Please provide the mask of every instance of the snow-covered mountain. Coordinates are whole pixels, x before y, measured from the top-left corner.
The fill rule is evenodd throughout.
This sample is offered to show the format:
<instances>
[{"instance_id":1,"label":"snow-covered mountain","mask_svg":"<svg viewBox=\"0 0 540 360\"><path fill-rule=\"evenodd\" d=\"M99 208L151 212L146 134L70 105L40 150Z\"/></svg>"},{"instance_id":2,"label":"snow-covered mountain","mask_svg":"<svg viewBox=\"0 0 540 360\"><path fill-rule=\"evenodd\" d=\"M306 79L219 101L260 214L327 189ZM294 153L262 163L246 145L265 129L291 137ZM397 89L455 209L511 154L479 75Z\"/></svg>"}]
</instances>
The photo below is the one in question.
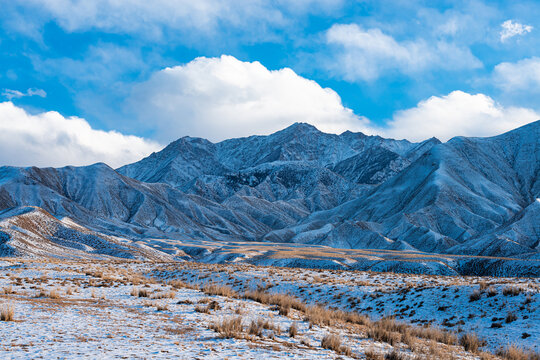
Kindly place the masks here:
<instances>
[{"instance_id":1,"label":"snow-covered mountain","mask_svg":"<svg viewBox=\"0 0 540 360\"><path fill-rule=\"evenodd\" d=\"M356 248L361 233L367 229L386 238L405 243L421 251L460 253L480 255L503 256L538 252L540 219L538 209L540 194L540 120L508 133L489 138L471 138L459 137L433 147L398 174L360 197L328 211L315 213L291 230L293 235L289 240L314 242L330 245L336 241L336 237ZM349 231L343 232L343 226L348 226ZM316 232L316 236L305 235Z\"/></svg>"},{"instance_id":2,"label":"snow-covered mountain","mask_svg":"<svg viewBox=\"0 0 540 360\"><path fill-rule=\"evenodd\" d=\"M54 169L0 167L0 218L7 219L15 208L35 206L58 219L68 218L91 231L133 239L163 238L195 240L256 240L318 244L348 248L370 248L478 255L538 257L539 253L540 175L540 120L515 130L492 138L455 138L443 144L434 138L418 143L348 132L338 135L322 133L313 126L299 123L268 136L254 136L212 143L204 139L184 137L142 160L115 170L104 164Z\"/></svg>"}]
</instances>

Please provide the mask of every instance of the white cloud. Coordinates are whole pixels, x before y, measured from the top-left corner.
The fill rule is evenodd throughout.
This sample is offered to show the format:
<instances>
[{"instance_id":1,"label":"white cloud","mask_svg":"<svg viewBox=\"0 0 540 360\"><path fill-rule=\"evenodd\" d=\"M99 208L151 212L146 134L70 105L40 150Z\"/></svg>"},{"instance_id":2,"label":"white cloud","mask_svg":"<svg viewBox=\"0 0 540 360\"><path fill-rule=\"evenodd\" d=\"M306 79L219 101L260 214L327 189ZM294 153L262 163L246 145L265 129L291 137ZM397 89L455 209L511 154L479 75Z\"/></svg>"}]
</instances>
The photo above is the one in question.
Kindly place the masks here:
<instances>
[{"instance_id":1,"label":"white cloud","mask_svg":"<svg viewBox=\"0 0 540 360\"><path fill-rule=\"evenodd\" d=\"M27 96L36 96L43 97L43 99L47 95L45 91L41 89L30 88L25 92L17 91L19 90L6 89L2 92L2 96L10 100Z\"/></svg>"},{"instance_id":2,"label":"white cloud","mask_svg":"<svg viewBox=\"0 0 540 360\"><path fill-rule=\"evenodd\" d=\"M54 20L64 29L71 32L92 29L97 29L108 32L121 33L135 33L147 37L160 37L165 29L179 30L192 29L207 31L213 35L216 28L224 24L240 28L245 28L249 25L257 26L259 34L267 25L282 25L290 21L289 16L301 13L326 12L341 8L343 0L305 0L295 1L279 0L270 2L263 0L237 0L233 1L225 0L151 0L94 0L90 1L70 0L15 0L19 8L27 9L27 12L32 13L38 10L44 18L43 23L50 19Z\"/></svg>"},{"instance_id":3,"label":"white cloud","mask_svg":"<svg viewBox=\"0 0 540 360\"><path fill-rule=\"evenodd\" d=\"M296 74L290 69L270 71L258 62L242 62L231 56L223 56L219 58L198 58L183 66L167 68L156 73L147 81L136 86L127 105L140 122L146 122L147 130L154 132L158 140L165 143L186 135L202 137L215 141L236 137L272 133L296 122L309 122L323 132L338 133L348 130L415 141L423 140L434 136L444 141L455 136L489 136L499 134L539 119L540 115L531 109L516 107L504 107L485 94L469 94L458 90L444 96L434 96L419 102L415 107L395 112L385 126L378 125L344 107L338 94Z\"/></svg>"},{"instance_id":4,"label":"white cloud","mask_svg":"<svg viewBox=\"0 0 540 360\"><path fill-rule=\"evenodd\" d=\"M540 58L536 57L521 60L515 63L504 62L499 64L494 68L493 75L493 81L495 85L505 91L514 91L525 90L535 92L540 91Z\"/></svg>"},{"instance_id":5,"label":"white cloud","mask_svg":"<svg viewBox=\"0 0 540 360\"><path fill-rule=\"evenodd\" d=\"M159 144L139 137L126 135L113 131L108 132L94 129L83 119L74 117L66 118L56 112L48 112L32 115L10 102L1 102L0 107L0 165L29 166L47 166L86 165L98 162L105 162L111 166L116 167L139 159L161 148Z\"/></svg>"},{"instance_id":6,"label":"white cloud","mask_svg":"<svg viewBox=\"0 0 540 360\"><path fill-rule=\"evenodd\" d=\"M443 97L434 96L418 103L416 107L396 112L386 128L380 131L387 136L397 138L406 138L410 140L423 140L433 136L445 141L454 136L488 136L497 135L539 119L540 115L531 109L516 107L503 107L488 96L481 94L472 95L461 91L455 91Z\"/></svg>"},{"instance_id":7,"label":"white cloud","mask_svg":"<svg viewBox=\"0 0 540 360\"><path fill-rule=\"evenodd\" d=\"M336 48L327 65L330 71L349 81L363 80L368 81L377 79L383 73L389 71L397 71L407 74L412 74L431 69L458 70L478 68L483 64L465 47L460 47L452 43L441 41L429 43L421 39L400 42L376 28L366 30L355 24L335 24L326 33L326 42Z\"/></svg>"},{"instance_id":8,"label":"white cloud","mask_svg":"<svg viewBox=\"0 0 540 360\"><path fill-rule=\"evenodd\" d=\"M303 78L288 68L271 71L258 62L242 62L231 56L223 56L219 58L198 58L183 66L178 66L164 69L156 73L147 81L136 86L130 99L127 104L132 113L153 130L160 141L170 141L185 135L204 137L214 141L222 140L227 138L271 133L281 129L295 122L308 122L327 132L341 132L348 129L358 131L366 130L367 120L357 116L349 109L344 107L338 94L329 88L323 88L314 81Z\"/></svg>"},{"instance_id":9,"label":"white cloud","mask_svg":"<svg viewBox=\"0 0 540 360\"><path fill-rule=\"evenodd\" d=\"M511 20L507 20L501 24L502 29L500 32L500 41L503 42L508 39L518 35L523 35L532 31L533 27L529 25L524 25L518 22L514 22Z\"/></svg>"}]
</instances>

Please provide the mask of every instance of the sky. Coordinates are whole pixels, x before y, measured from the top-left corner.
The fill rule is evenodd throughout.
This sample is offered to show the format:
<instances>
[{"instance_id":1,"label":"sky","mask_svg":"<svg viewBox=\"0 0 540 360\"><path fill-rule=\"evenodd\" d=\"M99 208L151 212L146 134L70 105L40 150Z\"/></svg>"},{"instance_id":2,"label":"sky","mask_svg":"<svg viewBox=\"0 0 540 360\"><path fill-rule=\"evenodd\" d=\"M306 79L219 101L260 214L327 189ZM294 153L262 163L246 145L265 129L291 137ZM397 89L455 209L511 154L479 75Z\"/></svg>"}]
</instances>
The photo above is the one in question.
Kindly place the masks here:
<instances>
[{"instance_id":1,"label":"sky","mask_svg":"<svg viewBox=\"0 0 540 360\"><path fill-rule=\"evenodd\" d=\"M445 142L455 136L493 136L540 119L540 1L531 1L295 0L122 0L0 0L0 165L25 166L86 165L103 161L114 168L140 159L183 136L203 137L215 142L229 138L272 133L297 122L309 122L322 131L338 134L346 130L415 141L436 137Z\"/></svg>"}]
</instances>

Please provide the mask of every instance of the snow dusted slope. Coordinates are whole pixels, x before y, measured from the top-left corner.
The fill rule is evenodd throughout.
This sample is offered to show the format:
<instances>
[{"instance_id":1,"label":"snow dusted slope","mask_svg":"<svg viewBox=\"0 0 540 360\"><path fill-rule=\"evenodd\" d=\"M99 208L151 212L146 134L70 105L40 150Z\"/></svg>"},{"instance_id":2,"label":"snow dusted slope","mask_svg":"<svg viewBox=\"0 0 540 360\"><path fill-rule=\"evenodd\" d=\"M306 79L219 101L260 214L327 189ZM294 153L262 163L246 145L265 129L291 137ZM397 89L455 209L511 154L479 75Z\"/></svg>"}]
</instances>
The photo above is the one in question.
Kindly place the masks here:
<instances>
[{"instance_id":1,"label":"snow dusted slope","mask_svg":"<svg viewBox=\"0 0 540 360\"><path fill-rule=\"evenodd\" d=\"M38 207L18 207L0 213L0 256L47 257L89 259L103 259L120 258L171 261L171 257L163 253L146 246L134 243L130 241L93 232L68 218L60 220L54 217L44 210Z\"/></svg>"},{"instance_id":2,"label":"snow dusted slope","mask_svg":"<svg viewBox=\"0 0 540 360\"><path fill-rule=\"evenodd\" d=\"M165 184L148 184L123 176L104 164L97 164L85 167L67 167L58 169L20 168L6 167L0 168L0 210L18 206L39 206L55 216L63 217L67 216L95 229L125 236L140 237L163 236L205 239L251 239L255 234L268 232L270 227L246 214L233 211L224 206L195 195L188 195ZM267 207L267 218L280 217L285 226L297 221L301 216L282 217L284 211L278 204Z\"/></svg>"},{"instance_id":3,"label":"snow dusted slope","mask_svg":"<svg viewBox=\"0 0 540 360\"><path fill-rule=\"evenodd\" d=\"M540 195L540 120L505 134L489 138L470 138L458 137L432 148L397 175L382 184L366 195L328 211L313 214L303 225L311 231L332 222L332 229L309 241L331 245L337 228L348 222L363 222L367 228L394 241L402 241L419 250L431 252L448 252L502 256L538 251L538 227L539 221L537 199ZM355 237L354 230L340 235L340 238ZM294 230L295 238L299 238L298 230Z\"/></svg>"},{"instance_id":4,"label":"snow dusted slope","mask_svg":"<svg viewBox=\"0 0 540 360\"><path fill-rule=\"evenodd\" d=\"M271 135L227 140L216 144L203 139L185 137L172 143L163 150L133 164L114 170L104 164L56 169L0 167L0 211L29 206L39 207L57 218L69 217L82 226L101 233L135 239L172 239L192 241L259 241L301 243L358 249L372 249L530 258L539 258L540 172L540 121L501 135L489 138L455 138L444 144L433 138L416 144L403 140L391 140L359 133L326 134L307 124L297 124Z\"/></svg>"},{"instance_id":5,"label":"snow dusted slope","mask_svg":"<svg viewBox=\"0 0 540 360\"><path fill-rule=\"evenodd\" d=\"M438 142L435 138L419 144L401 140L386 139L376 136L367 136L361 133L346 132L341 135L329 134L321 132L311 125L303 123L296 123L285 129L267 136L255 136L228 140L215 144L203 139L186 137L172 143L159 153L155 153L138 162L119 168L118 172L141 181L167 183L181 189L190 181L205 175L224 175L274 162L296 162L322 168L332 168L342 161L364 154L363 159L374 155L380 158L376 166L378 171L390 167L401 170L404 165L400 167L390 161L397 159L406 164L410 163L410 159L427 150ZM355 174L344 178L354 182L358 180ZM373 180L368 183L378 183Z\"/></svg>"}]
</instances>

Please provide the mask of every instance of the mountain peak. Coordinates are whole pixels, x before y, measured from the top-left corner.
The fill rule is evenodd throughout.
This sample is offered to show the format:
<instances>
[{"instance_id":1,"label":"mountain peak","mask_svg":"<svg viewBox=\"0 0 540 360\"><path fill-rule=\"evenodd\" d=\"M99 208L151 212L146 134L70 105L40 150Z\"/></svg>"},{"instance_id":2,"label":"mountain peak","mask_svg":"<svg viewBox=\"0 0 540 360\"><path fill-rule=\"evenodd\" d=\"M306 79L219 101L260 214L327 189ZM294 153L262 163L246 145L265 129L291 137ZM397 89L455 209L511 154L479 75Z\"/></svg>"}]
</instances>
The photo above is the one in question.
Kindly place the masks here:
<instances>
[{"instance_id":1,"label":"mountain peak","mask_svg":"<svg viewBox=\"0 0 540 360\"><path fill-rule=\"evenodd\" d=\"M292 131L296 132L300 132L304 133L308 132L317 133L321 133L321 131L319 130L314 126L308 123L302 122L297 122L280 131L281 132L292 132Z\"/></svg>"}]
</instances>

